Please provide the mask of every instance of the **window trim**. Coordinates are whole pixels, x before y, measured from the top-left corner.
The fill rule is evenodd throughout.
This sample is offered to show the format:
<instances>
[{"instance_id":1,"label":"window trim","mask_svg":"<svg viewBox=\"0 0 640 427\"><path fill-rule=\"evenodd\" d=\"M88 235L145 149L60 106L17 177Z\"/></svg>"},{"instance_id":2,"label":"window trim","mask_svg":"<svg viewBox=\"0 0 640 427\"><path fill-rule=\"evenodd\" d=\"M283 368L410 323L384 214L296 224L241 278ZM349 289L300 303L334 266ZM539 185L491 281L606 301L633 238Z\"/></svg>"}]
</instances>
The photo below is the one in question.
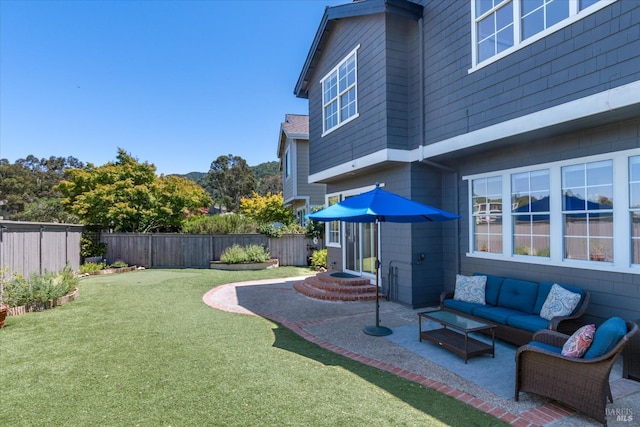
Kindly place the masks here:
<instances>
[{"instance_id":1,"label":"window trim","mask_svg":"<svg viewBox=\"0 0 640 427\"><path fill-rule=\"evenodd\" d=\"M629 208L629 158L640 155L640 149L632 149L596 155L581 157L558 161L464 176L461 180L466 180L468 191L467 199L468 223L469 228L467 257L533 264L625 273L640 274L640 264L632 264L631 243L631 234ZM550 185L550 228L551 236L564 236L564 225L562 215L562 182L561 171L562 167L583 163L590 163L605 160L612 160L614 173L613 201L614 200L613 218L614 261L610 262L564 259L564 238L552 237L550 243L550 257L543 257L513 254L512 215L503 215L503 253L492 253L475 251L474 244L472 205L472 183L474 179L503 176L503 201L506 194L510 196L511 174L545 169L549 169Z\"/></svg>"},{"instance_id":2,"label":"window trim","mask_svg":"<svg viewBox=\"0 0 640 427\"><path fill-rule=\"evenodd\" d=\"M359 117L358 98L358 57L357 52L361 45L359 44L350 52L333 68L320 79L321 106L322 112L322 131L321 138L331 133L346 124ZM329 129L325 129L326 118L325 113L324 86L325 81L334 73L338 73L341 66L349 60L352 56L354 57L355 77L354 83L347 88L347 92L351 87L355 87L355 114L342 121L340 119L340 99L341 93L338 88L336 99L338 105L337 109L338 119L337 124ZM339 75L338 77L338 86L339 84Z\"/></svg>"},{"instance_id":3,"label":"window trim","mask_svg":"<svg viewBox=\"0 0 640 427\"><path fill-rule=\"evenodd\" d=\"M477 24L475 14L475 0L470 0L471 4L471 45L472 67L467 71L470 74L491 64L556 32L612 4L619 0L601 0L589 6L582 10L577 10L578 6L577 0L571 1L570 8L570 16L532 36L524 40L521 40L521 30L520 19L515 20L513 24L514 28L514 46L510 47L499 53L479 63L478 61L477 30ZM520 1L512 0L508 1L514 1L514 14L520 14Z\"/></svg>"}]
</instances>

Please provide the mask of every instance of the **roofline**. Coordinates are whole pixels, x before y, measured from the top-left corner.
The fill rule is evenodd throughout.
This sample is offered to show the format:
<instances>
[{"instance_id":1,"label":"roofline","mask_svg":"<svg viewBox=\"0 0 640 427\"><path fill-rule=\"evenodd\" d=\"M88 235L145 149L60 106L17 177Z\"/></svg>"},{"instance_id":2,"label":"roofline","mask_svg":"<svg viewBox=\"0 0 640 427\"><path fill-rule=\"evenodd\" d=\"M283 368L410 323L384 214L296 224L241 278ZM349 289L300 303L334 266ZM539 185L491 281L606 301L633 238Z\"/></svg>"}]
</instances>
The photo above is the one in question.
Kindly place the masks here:
<instances>
[{"instance_id":1,"label":"roofline","mask_svg":"<svg viewBox=\"0 0 640 427\"><path fill-rule=\"evenodd\" d=\"M300 74L294 90L294 96L301 98L308 98L308 90L307 92L308 81L307 76L316 64L319 55L321 51L321 47L330 32L334 22L343 19L382 13L390 13L411 18L416 20L422 17L423 10L422 6L407 0L365 0L332 7L327 7L325 11Z\"/></svg>"}]
</instances>

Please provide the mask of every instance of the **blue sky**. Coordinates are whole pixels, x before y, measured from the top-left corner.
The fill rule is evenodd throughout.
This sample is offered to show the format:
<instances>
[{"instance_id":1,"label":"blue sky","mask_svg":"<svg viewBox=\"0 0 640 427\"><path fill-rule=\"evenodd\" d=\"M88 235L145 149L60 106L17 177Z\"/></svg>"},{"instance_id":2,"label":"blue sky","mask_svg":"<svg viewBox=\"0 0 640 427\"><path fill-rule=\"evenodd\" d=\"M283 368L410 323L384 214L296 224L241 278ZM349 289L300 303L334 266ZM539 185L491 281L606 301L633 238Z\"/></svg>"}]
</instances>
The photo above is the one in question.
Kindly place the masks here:
<instances>
[{"instance_id":1,"label":"blue sky","mask_svg":"<svg viewBox=\"0 0 640 427\"><path fill-rule=\"evenodd\" d=\"M99 166L115 159L119 146L140 160L155 164L159 173L207 172L212 161L221 155L232 154L244 158L250 166L277 159L277 142L279 127L286 113L308 114L307 100L295 98L293 90L326 6L348 3L350 0L297 0L177 1L113 0L109 1L1 0L0 5L0 157L13 162L30 154L39 158L52 156L73 157Z\"/></svg>"}]
</instances>

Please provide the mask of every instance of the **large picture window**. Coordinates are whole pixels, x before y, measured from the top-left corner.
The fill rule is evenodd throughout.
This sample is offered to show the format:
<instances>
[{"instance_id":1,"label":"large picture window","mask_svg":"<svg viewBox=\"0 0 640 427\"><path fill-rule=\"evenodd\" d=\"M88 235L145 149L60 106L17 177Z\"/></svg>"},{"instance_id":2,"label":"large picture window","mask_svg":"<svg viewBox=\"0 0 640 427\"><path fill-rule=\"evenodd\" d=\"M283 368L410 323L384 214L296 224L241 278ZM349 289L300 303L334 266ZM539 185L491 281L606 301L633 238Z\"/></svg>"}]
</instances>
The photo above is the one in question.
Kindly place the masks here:
<instances>
[{"instance_id":1,"label":"large picture window","mask_svg":"<svg viewBox=\"0 0 640 427\"><path fill-rule=\"evenodd\" d=\"M323 135L331 131L345 123L357 117L358 113L357 104L357 54L358 46L343 60L321 80L322 90L323 114Z\"/></svg>"},{"instance_id":2,"label":"large picture window","mask_svg":"<svg viewBox=\"0 0 640 427\"><path fill-rule=\"evenodd\" d=\"M539 264L640 274L640 148L617 152L564 160L531 166L483 173L462 177L468 181L469 197L469 250L466 256Z\"/></svg>"},{"instance_id":3,"label":"large picture window","mask_svg":"<svg viewBox=\"0 0 640 427\"><path fill-rule=\"evenodd\" d=\"M471 0L473 21L473 62L474 66L490 59L510 52L539 39L594 12L616 0Z\"/></svg>"}]
</instances>

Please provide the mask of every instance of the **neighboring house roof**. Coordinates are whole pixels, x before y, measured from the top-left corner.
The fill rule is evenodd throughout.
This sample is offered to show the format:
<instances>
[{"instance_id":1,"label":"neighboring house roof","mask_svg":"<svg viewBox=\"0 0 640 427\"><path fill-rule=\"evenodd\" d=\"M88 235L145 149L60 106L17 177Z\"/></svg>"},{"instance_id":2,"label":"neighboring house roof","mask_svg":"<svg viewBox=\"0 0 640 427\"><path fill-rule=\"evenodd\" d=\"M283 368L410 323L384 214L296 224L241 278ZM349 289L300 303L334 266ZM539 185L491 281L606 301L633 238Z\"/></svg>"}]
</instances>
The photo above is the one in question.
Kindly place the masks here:
<instances>
[{"instance_id":1,"label":"neighboring house roof","mask_svg":"<svg viewBox=\"0 0 640 427\"><path fill-rule=\"evenodd\" d=\"M285 146L286 139L309 139L309 115L285 114L285 121L281 123L277 155L279 159L283 157Z\"/></svg>"},{"instance_id":2,"label":"neighboring house roof","mask_svg":"<svg viewBox=\"0 0 640 427\"><path fill-rule=\"evenodd\" d=\"M294 90L295 96L301 98L308 98L308 92L309 76L313 71L321 55L328 36L335 22L341 19L375 14L380 13L392 13L417 19L422 18L423 7L415 3L405 0L362 0L347 4L326 8L322 19Z\"/></svg>"}]
</instances>

